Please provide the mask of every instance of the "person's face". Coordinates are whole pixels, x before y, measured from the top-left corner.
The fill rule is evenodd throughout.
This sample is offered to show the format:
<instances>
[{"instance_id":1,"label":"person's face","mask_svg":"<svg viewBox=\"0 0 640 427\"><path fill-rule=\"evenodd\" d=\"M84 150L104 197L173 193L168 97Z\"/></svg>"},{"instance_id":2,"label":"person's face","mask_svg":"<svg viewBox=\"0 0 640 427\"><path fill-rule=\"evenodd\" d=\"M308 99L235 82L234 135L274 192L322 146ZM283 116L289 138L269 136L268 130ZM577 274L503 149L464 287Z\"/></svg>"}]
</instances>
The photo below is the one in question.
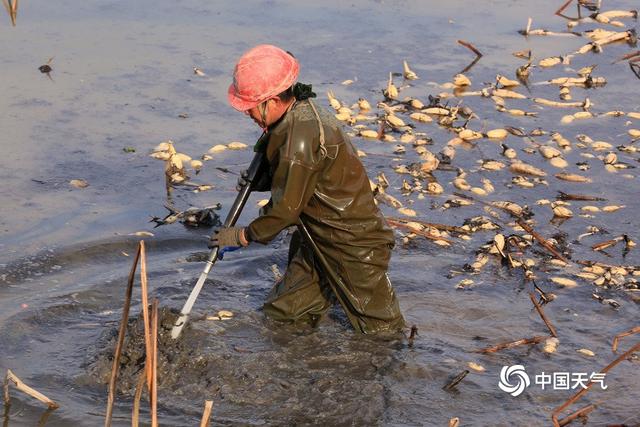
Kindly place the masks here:
<instances>
[{"instance_id":1,"label":"person's face","mask_svg":"<svg viewBox=\"0 0 640 427\"><path fill-rule=\"evenodd\" d=\"M269 120L269 114L270 110L269 105L271 100L268 100L249 110L245 111L245 114L249 115L255 123L263 129L267 127L271 124Z\"/></svg>"},{"instance_id":2,"label":"person's face","mask_svg":"<svg viewBox=\"0 0 640 427\"><path fill-rule=\"evenodd\" d=\"M249 116L253 119L256 124L265 130L280 119L287 110L288 106L290 106L291 102L282 102L278 97L274 97L245 112Z\"/></svg>"}]
</instances>

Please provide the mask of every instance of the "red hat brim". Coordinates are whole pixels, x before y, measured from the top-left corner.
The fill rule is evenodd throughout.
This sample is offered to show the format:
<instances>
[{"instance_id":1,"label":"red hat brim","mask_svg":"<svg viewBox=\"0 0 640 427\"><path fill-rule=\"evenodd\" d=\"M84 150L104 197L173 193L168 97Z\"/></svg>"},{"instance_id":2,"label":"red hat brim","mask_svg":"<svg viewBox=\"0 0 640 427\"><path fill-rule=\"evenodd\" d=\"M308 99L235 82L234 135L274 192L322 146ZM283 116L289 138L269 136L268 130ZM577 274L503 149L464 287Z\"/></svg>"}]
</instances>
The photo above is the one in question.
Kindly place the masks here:
<instances>
[{"instance_id":1,"label":"red hat brim","mask_svg":"<svg viewBox=\"0 0 640 427\"><path fill-rule=\"evenodd\" d=\"M241 112L245 112L255 107L261 103L261 101L248 101L241 98L237 95L237 92L234 84L232 83L228 89L228 101L233 108Z\"/></svg>"}]
</instances>

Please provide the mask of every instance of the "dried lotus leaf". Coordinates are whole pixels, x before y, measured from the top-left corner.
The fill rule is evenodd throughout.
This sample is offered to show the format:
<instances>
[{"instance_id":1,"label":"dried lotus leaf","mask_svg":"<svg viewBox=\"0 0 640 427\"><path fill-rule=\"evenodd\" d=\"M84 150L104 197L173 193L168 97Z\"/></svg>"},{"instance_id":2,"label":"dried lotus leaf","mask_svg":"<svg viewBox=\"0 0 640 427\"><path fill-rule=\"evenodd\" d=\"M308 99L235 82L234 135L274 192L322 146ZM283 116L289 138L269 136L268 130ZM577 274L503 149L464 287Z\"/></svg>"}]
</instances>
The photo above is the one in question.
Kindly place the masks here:
<instances>
[{"instance_id":1,"label":"dried lotus leaf","mask_svg":"<svg viewBox=\"0 0 640 427\"><path fill-rule=\"evenodd\" d=\"M425 123L432 122L433 120L430 116L424 113L417 112L413 112L409 117L414 120Z\"/></svg>"},{"instance_id":2,"label":"dried lotus leaf","mask_svg":"<svg viewBox=\"0 0 640 427\"><path fill-rule=\"evenodd\" d=\"M545 146L540 146L538 149L540 153L544 158L549 159L560 156L562 154L561 151L553 147Z\"/></svg>"},{"instance_id":3,"label":"dried lotus leaf","mask_svg":"<svg viewBox=\"0 0 640 427\"><path fill-rule=\"evenodd\" d=\"M226 150L227 148L227 146L221 144L217 144L209 149L208 152L210 154L218 153Z\"/></svg>"},{"instance_id":4,"label":"dried lotus leaf","mask_svg":"<svg viewBox=\"0 0 640 427\"><path fill-rule=\"evenodd\" d=\"M572 115L564 115L561 119L561 123L564 124L568 124L572 123L575 119L576 118Z\"/></svg>"},{"instance_id":5,"label":"dried lotus leaf","mask_svg":"<svg viewBox=\"0 0 640 427\"><path fill-rule=\"evenodd\" d=\"M552 67L561 63L562 63L562 58L558 56L554 56L556 57L551 57L545 58L539 61L538 65L541 67L545 68Z\"/></svg>"},{"instance_id":6,"label":"dried lotus leaf","mask_svg":"<svg viewBox=\"0 0 640 427\"><path fill-rule=\"evenodd\" d=\"M563 287L572 288L578 286L577 282L574 281L574 280L563 277L551 277L550 280L554 283L558 285Z\"/></svg>"},{"instance_id":7,"label":"dried lotus leaf","mask_svg":"<svg viewBox=\"0 0 640 427\"><path fill-rule=\"evenodd\" d=\"M481 365L473 362L469 362L468 365L469 368L477 372L484 372L486 369Z\"/></svg>"},{"instance_id":8,"label":"dried lotus leaf","mask_svg":"<svg viewBox=\"0 0 640 427\"><path fill-rule=\"evenodd\" d=\"M485 196L488 194L486 190L484 188L478 187L473 187L469 190L473 193L480 196Z\"/></svg>"},{"instance_id":9,"label":"dried lotus leaf","mask_svg":"<svg viewBox=\"0 0 640 427\"><path fill-rule=\"evenodd\" d=\"M458 137L464 140L471 141L469 140L474 140L482 138L482 134L480 132L474 131L470 129L464 129L458 133Z\"/></svg>"},{"instance_id":10,"label":"dried lotus leaf","mask_svg":"<svg viewBox=\"0 0 640 427\"><path fill-rule=\"evenodd\" d=\"M489 161L484 161L482 164L482 168L488 170L495 171L503 169L506 165L503 163L498 161L492 160L487 160Z\"/></svg>"},{"instance_id":11,"label":"dried lotus leaf","mask_svg":"<svg viewBox=\"0 0 640 427\"><path fill-rule=\"evenodd\" d=\"M428 183L426 189L428 193L436 195L443 193L444 189L443 188L439 183L435 182L430 182L432 183Z\"/></svg>"},{"instance_id":12,"label":"dried lotus leaf","mask_svg":"<svg viewBox=\"0 0 640 427\"><path fill-rule=\"evenodd\" d=\"M544 342L543 349L542 351L547 354L551 354L555 352L556 351L559 344L559 342L558 338L554 337L548 337Z\"/></svg>"},{"instance_id":13,"label":"dried lotus leaf","mask_svg":"<svg viewBox=\"0 0 640 427\"><path fill-rule=\"evenodd\" d=\"M496 75L496 80L498 84L503 86L504 87L513 87L521 85L518 81L509 79L507 77L500 75Z\"/></svg>"},{"instance_id":14,"label":"dried lotus leaf","mask_svg":"<svg viewBox=\"0 0 640 427\"><path fill-rule=\"evenodd\" d=\"M170 151L173 147L173 142L169 140L168 141L164 141L157 145L153 150L155 152L166 151ZM175 149L174 152L175 154Z\"/></svg>"},{"instance_id":15,"label":"dried lotus leaf","mask_svg":"<svg viewBox=\"0 0 640 427\"><path fill-rule=\"evenodd\" d=\"M556 206L552 208L554 216L558 217L559 218L570 218L573 216L573 212L569 209L563 206Z\"/></svg>"},{"instance_id":16,"label":"dried lotus leaf","mask_svg":"<svg viewBox=\"0 0 640 427\"><path fill-rule=\"evenodd\" d=\"M423 113L435 115L442 115L447 116L451 113L448 109L437 107L430 107L422 110L421 110Z\"/></svg>"},{"instance_id":17,"label":"dried lotus leaf","mask_svg":"<svg viewBox=\"0 0 640 427\"><path fill-rule=\"evenodd\" d=\"M464 178L455 178L452 182L452 183L456 188L460 190L467 191L471 189L471 187Z\"/></svg>"},{"instance_id":18,"label":"dried lotus leaf","mask_svg":"<svg viewBox=\"0 0 640 427\"><path fill-rule=\"evenodd\" d=\"M360 110L363 111L367 111L371 110L371 106L369 102L365 99L364 98L360 98L357 103Z\"/></svg>"},{"instance_id":19,"label":"dried lotus leaf","mask_svg":"<svg viewBox=\"0 0 640 427\"><path fill-rule=\"evenodd\" d=\"M561 180L572 182L587 183L589 183L593 181L589 178L581 175L570 173L557 173L559 174L555 174L555 177Z\"/></svg>"},{"instance_id":20,"label":"dried lotus leaf","mask_svg":"<svg viewBox=\"0 0 640 427\"><path fill-rule=\"evenodd\" d=\"M193 159L191 157L185 154L181 153L176 153L173 157L172 155L172 160L174 159L178 159L184 163L189 162Z\"/></svg>"},{"instance_id":21,"label":"dried lotus leaf","mask_svg":"<svg viewBox=\"0 0 640 427\"><path fill-rule=\"evenodd\" d=\"M600 208L596 207L598 206L585 205L587 206L582 206L580 209L585 212L594 213L600 212Z\"/></svg>"},{"instance_id":22,"label":"dried lotus leaf","mask_svg":"<svg viewBox=\"0 0 640 427\"><path fill-rule=\"evenodd\" d=\"M394 114L388 114L386 117L387 122L393 127L402 127L406 126L406 125L403 120Z\"/></svg>"},{"instance_id":23,"label":"dried lotus leaf","mask_svg":"<svg viewBox=\"0 0 640 427\"><path fill-rule=\"evenodd\" d=\"M365 138L376 139L378 138L378 132L370 129L364 129L359 132L359 135Z\"/></svg>"},{"instance_id":24,"label":"dried lotus leaf","mask_svg":"<svg viewBox=\"0 0 640 427\"><path fill-rule=\"evenodd\" d=\"M486 134L488 138L495 139L503 139L507 137L509 132L505 129L492 129L494 130L489 130Z\"/></svg>"},{"instance_id":25,"label":"dried lotus leaf","mask_svg":"<svg viewBox=\"0 0 640 427\"><path fill-rule=\"evenodd\" d=\"M413 217L417 216L417 214L414 209L407 208L401 207L403 208L399 208L398 211L399 213L406 216Z\"/></svg>"},{"instance_id":26,"label":"dried lotus leaf","mask_svg":"<svg viewBox=\"0 0 640 427\"><path fill-rule=\"evenodd\" d=\"M510 170L515 173L526 174L539 177L543 177L547 175L544 171L538 168L523 162L513 162L510 167Z\"/></svg>"},{"instance_id":27,"label":"dried lotus leaf","mask_svg":"<svg viewBox=\"0 0 640 427\"><path fill-rule=\"evenodd\" d=\"M565 168L568 166L568 162L564 159L562 157L558 156L559 157L554 157L549 160L549 163L553 166L557 168Z\"/></svg>"},{"instance_id":28,"label":"dried lotus leaf","mask_svg":"<svg viewBox=\"0 0 640 427\"><path fill-rule=\"evenodd\" d=\"M463 86L469 86L471 83L470 79L463 74L458 74L454 76L453 80L453 84L460 87Z\"/></svg>"},{"instance_id":29,"label":"dried lotus leaf","mask_svg":"<svg viewBox=\"0 0 640 427\"><path fill-rule=\"evenodd\" d=\"M601 210L608 213L615 212L626 207L625 205L609 205L608 206L604 206Z\"/></svg>"},{"instance_id":30,"label":"dried lotus leaf","mask_svg":"<svg viewBox=\"0 0 640 427\"><path fill-rule=\"evenodd\" d=\"M406 60L404 61L403 62L403 75L405 79L410 80L415 80L419 78L415 72L409 68L409 66Z\"/></svg>"},{"instance_id":31,"label":"dried lotus leaf","mask_svg":"<svg viewBox=\"0 0 640 427\"><path fill-rule=\"evenodd\" d=\"M237 142L232 142L228 144L227 143L227 148L231 149L232 150L242 150L247 148L248 146L248 145L241 142L239 142L235 141Z\"/></svg>"},{"instance_id":32,"label":"dried lotus leaf","mask_svg":"<svg viewBox=\"0 0 640 427\"><path fill-rule=\"evenodd\" d=\"M69 184L74 187L80 189L88 187L89 185L87 181L83 179L73 179L69 181Z\"/></svg>"},{"instance_id":33,"label":"dried lotus leaf","mask_svg":"<svg viewBox=\"0 0 640 427\"><path fill-rule=\"evenodd\" d=\"M586 119L594 117L592 116L594 115L590 112L586 111L580 111L582 112L577 112L573 114L574 118L577 119Z\"/></svg>"},{"instance_id":34,"label":"dried lotus leaf","mask_svg":"<svg viewBox=\"0 0 640 427\"><path fill-rule=\"evenodd\" d=\"M520 99L524 99L528 98L526 96L511 90L505 89L495 89L492 93L493 96L496 96L501 98Z\"/></svg>"}]
</instances>

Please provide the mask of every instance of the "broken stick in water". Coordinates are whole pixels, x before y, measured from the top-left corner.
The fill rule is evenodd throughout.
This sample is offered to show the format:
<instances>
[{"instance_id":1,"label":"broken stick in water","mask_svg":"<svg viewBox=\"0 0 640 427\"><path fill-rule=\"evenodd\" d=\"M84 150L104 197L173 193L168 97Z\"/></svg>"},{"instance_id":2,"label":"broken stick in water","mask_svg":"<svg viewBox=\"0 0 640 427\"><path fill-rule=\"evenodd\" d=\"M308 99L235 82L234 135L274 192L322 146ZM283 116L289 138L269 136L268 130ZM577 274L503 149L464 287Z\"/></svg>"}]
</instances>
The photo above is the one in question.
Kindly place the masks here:
<instances>
[{"instance_id":1,"label":"broken stick in water","mask_svg":"<svg viewBox=\"0 0 640 427\"><path fill-rule=\"evenodd\" d=\"M414 222L419 224L425 227L431 227L443 231L453 232L463 234L467 234L470 232L462 227L443 224L422 221L414 219L406 219L398 217L389 216L385 216L386 219L389 220L406 223L410 222Z\"/></svg>"},{"instance_id":2,"label":"broken stick in water","mask_svg":"<svg viewBox=\"0 0 640 427\"><path fill-rule=\"evenodd\" d=\"M558 190L558 196L556 197L558 200L569 201L607 201L607 199L600 197L587 195L566 193Z\"/></svg>"},{"instance_id":3,"label":"broken stick in water","mask_svg":"<svg viewBox=\"0 0 640 427\"><path fill-rule=\"evenodd\" d=\"M535 336L531 338L526 338L514 341L499 344L476 351L482 353L493 353L501 350L508 349L523 345L530 344L536 344L541 342L548 338L547 336Z\"/></svg>"},{"instance_id":4,"label":"broken stick in water","mask_svg":"<svg viewBox=\"0 0 640 427\"><path fill-rule=\"evenodd\" d=\"M612 62L612 64L615 64L622 61L631 59L637 56L640 57L640 49L639 51L635 51L624 55Z\"/></svg>"},{"instance_id":5,"label":"broken stick in water","mask_svg":"<svg viewBox=\"0 0 640 427\"><path fill-rule=\"evenodd\" d=\"M575 18L572 18L567 16L563 14L564 11L569 5L573 0L567 0L555 13L555 15L562 17L569 20L575 20Z\"/></svg>"},{"instance_id":6,"label":"broken stick in water","mask_svg":"<svg viewBox=\"0 0 640 427\"><path fill-rule=\"evenodd\" d=\"M451 244L454 242L449 239L439 236L435 235L423 230L418 230L410 225L397 221L395 221L389 218L386 218L389 225L393 227L398 227L403 228L408 230L412 233L419 235L427 239L437 241L443 241Z\"/></svg>"},{"instance_id":7,"label":"broken stick in water","mask_svg":"<svg viewBox=\"0 0 640 427\"><path fill-rule=\"evenodd\" d=\"M617 351L618 344L620 339L625 337L628 336L640 333L640 326L637 326L625 332L619 334L614 337L612 345L612 350L615 354Z\"/></svg>"},{"instance_id":8,"label":"broken stick in water","mask_svg":"<svg viewBox=\"0 0 640 427\"><path fill-rule=\"evenodd\" d=\"M560 406L553 410L551 416L554 427L560 427L561 420L557 419L561 412L581 398L585 394L586 394L594 383L594 380L589 380L585 387L571 397ZM631 356L635 352L640 351L640 342L621 355L600 371L599 373L604 374L608 373L608 371L624 360Z\"/></svg>"},{"instance_id":9,"label":"broken stick in water","mask_svg":"<svg viewBox=\"0 0 640 427\"><path fill-rule=\"evenodd\" d=\"M43 412L39 420L38 421L37 427L44 427L48 419L51 414L55 409L49 408Z\"/></svg>"},{"instance_id":10,"label":"broken stick in water","mask_svg":"<svg viewBox=\"0 0 640 427\"><path fill-rule=\"evenodd\" d=\"M480 59L483 55L477 48L470 43L463 40L457 40L457 43L467 48L473 52L476 56L476 58L467 66L460 72L460 74L464 73L471 69Z\"/></svg>"},{"instance_id":11,"label":"broken stick in water","mask_svg":"<svg viewBox=\"0 0 640 427\"><path fill-rule=\"evenodd\" d=\"M49 409L55 409L59 408L58 403L48 398L48 397L27 385L21 380L8 368L5 380L5 385L4 389L5 393L4 400L5 398L5 404L8 405L9 393L9 384L13 384L16 389L46 404Z\"/></svg>"},{"instance_id":12,"label":"broken stick in water","mask_svg":"<svg viewBox=\"0 0 640 427\"><path fill-rule=\"evenodd\" d=\"M213 404L213 400L206 400L205 402L205 406L200 424L200 427L208 427L209 425L210 418Z\"/></svg>"},{"instance_id":13,"label":"broken stick in water","mask_svg":"<svg viewBox=\"0 0 640 427\"><path fill-rule=\"evenodd\" d=\"M483 55L477 48L470 43L463 40L457 40L457 43L469 49L474 53L475 53L477 57L482 57Z\"/></svg>"},{"instance_id":14,"label":"broken stick in water","mask_svg":"<svg viewBox=\"0 0 640 427\"><path fill-rule=\"evenodd\" d=\"M413 347L414 342L415 338L418 334L418 329L416 325L412 325L409 337L408 338L408 345L409 347Z\"/></svg>"},{"instance_id":15,"label":"broken stick in water","mask_svg":"<svg viewBox=\"0 0 640 427\"><path fill-rule=\"evenodd\" d=\"M554 327L546 316L541 306L536 300L535 295L531 292L530 291L529 295L532 302L535 308L545 324L549 330L552 336L557 338L557 333L555 327Z\"/></svg>"},{"instance_id":16,"label":"broken stick in water","mask_svg":"<svg viewBox=\"0 0 640 427\"><path fill-rule=\"evenodd\" d=\"M592 245L591 249L595 251L602 251L606 249L616 245L618 243L624 240L628 240L628 237L626 235L621 235L612 239Z\"/></svg>"},{"instance_id":17,"label":"broken stick in water","mask_svg":"<svg viewBox=\"0 0 640 427\"><path fill-rule=\"evenodd\" d=\"M559 424L561 427L567 425L573 421L578 418L586 418L586 416L596 408L596 404L590 404L582 408L569 415L561 420L560 420Z\"/></svg>"},{"instance_id":18,"label":"broken stick in water","mask_svg":"<svg viewBox=\"0 0 640 427\"><path fill-rule=\"evenodd\" d=\"M468 375L470 371L468 370L464 370L459 374L457 375L443 387L443 390L452 390Z\"/></svg>"},{"instance_id":19,"label":"broken stick in water","mask_svg":"<svg viewBox=\"0 0 640 427\"><path fill-rule=\"evenodd\" d=\"M545 239L539 234L528 224L522 219L519 219L515 222L521 227L528 233L534 237L537 241L555 257L560 260L568 264L570 262L562 255Z\"/></svg>"}]
</instances>

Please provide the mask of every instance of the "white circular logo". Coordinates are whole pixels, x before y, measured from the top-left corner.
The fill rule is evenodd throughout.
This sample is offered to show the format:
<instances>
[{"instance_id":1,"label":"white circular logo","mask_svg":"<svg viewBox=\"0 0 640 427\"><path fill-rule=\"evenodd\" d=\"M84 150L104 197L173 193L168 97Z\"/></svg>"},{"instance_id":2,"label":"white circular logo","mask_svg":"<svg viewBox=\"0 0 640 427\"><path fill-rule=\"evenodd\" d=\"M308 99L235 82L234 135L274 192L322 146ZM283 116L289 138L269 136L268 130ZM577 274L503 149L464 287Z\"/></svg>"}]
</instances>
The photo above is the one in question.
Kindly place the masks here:
<instances>
[{"instance_id":1,"label":"white circular logo","mask_svg":"<svg viewBox=\"0 0 640 427\"><path fill-rule=\"evenodd\" d=\"M499 385L500 389L510 394L515 397L520 395L530 384L530 379L523 365L514 365L512 366L503 366L500 375Z\"/></svg>"}]
</instances>

